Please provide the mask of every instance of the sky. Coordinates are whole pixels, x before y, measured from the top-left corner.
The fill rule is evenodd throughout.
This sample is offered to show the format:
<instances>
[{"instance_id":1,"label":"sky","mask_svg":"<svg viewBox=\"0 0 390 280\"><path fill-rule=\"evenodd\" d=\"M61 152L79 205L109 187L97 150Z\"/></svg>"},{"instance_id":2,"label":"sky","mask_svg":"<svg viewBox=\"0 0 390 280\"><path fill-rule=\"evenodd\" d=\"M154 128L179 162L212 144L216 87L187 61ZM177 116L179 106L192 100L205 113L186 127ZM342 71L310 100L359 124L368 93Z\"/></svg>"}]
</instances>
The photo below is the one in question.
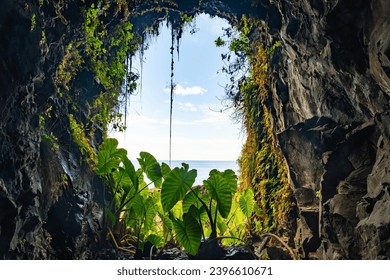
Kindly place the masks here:
<instances>
[{"instance_id":1,"label":"sky","mask_svg":"<svg viewBox=\"0 0 390 280\"><path fill-rule=\"evenodd\" d=\"M224 86L228 80L225 74L220 71L224 65L220 55L227 52L227 47L216 47L214 40L223 35L223 27L229 27L227 22L219 18L212 18L207 15L202 14L195 19L197 32L191 35L189 31L184 32L181 42L179 60L175 50L174 82L176 85L173 106L172 151L172 160L210 160L214 161L225 160L235 161L239 157L243 142L242 124L235 121L231 118L233 110L224 110ZM138 157L140 151L147 151L153 155L159 160L169 160L169 126L170 94L171 32L165 24L161 27L159 36L150 40L148 49L144 52L142 78L142 91L138 90L136 96L131 96L127 117L127 129L125 133L112 133L111 136L117 138L120 146L126 149L130 160ZM133 62L134 66L133 71L140 72L140 66Z\"/></svg>"}]
</instances>

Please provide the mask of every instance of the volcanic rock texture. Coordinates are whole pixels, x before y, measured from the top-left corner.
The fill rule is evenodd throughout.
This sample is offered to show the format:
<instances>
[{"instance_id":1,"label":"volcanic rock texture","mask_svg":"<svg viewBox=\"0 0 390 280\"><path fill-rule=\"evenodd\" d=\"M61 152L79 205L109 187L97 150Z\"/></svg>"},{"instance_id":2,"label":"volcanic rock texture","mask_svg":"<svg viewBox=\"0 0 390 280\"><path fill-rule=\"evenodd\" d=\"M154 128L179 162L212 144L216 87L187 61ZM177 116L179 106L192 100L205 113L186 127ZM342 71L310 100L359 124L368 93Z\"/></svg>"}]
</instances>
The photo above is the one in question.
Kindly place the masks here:
<instances>
[{"instance_id":1,"label":"volcanic rock texture","mask_svg":"<svg viewBox=\"0 0 390 280\"><path fill-rule=\"evenodd\" d=\"M279 58L274 64L272 91L274 126L289 168L291 185L297 202L298 214L295 243L303 258L336 259L390 259L390 170L389 151L390 114L389 107L390 81L390 2L385 0L350 0L330 1L310 0L288 1L274 1L279 10L282 22L280 30L275 31L274 37L281 39L283 47Z\"/></svg>"},{"instance_id":2,"label":"volcanic rock texture","mask_svg":"<svg viewBox=\"0 0 390 280\"><path fill-rule=\"evenodd\" d=\"M0 161L0 259L51 259L88 258L94 241L99 213L95 206L97 185L92 188L94 177L82 163L80 153L70 137L69 125L68 106L55 98L57 90L54 85L54 75L64 53L65 47L74 33L70 26L78 26L77 18L67 17L75 21L62 22L54 9L40 13L37 1L25 1L3 0L0 6ZM45 18L43 27L34 27L32 15ZM42 117L46 114L49 127L53 134L49 136L42 127ZM67 11L78 11L77 7L69 5ZM59 141L51 141L49 137L55 137ZM93 82L85 81L86 87ZM42 32L45 32L45 40L42 39ZM56 115L47 115L57 111Z\"/></svg>"},{"instance_id":3,"label":"volcanic rock texture","mask_svg":"<svg viewBox=\"0 0 390 280\"><path fill-rule=\"evenodd\" d=\"M269 87L274 129L285 157L296 202L294 235L290 239L290 245L295 247L301 258L334 259L390 259L390 114L389 105L390 83L390 0L260 0L263 9L258 15L269 28L263 39L268 45L280 40L281 44L272 62ZM67 258L93 258L100 232L101 209L98 205L100 183L81 159L80 153L71 138L69 127L69 105L58 99L53 79L68 44L80 31L80 11L77 0L53 0L47 9L38 9L38 1L2 0L0 6L0 258L10 259ZM251 14L251 7L247 9L237 1L188 1L188 5L203 5L203 11L229 19L234 11ZM78 78L78 96L93 95L98 93L93 76L85 73ZM43 130L41 116L48 115L45 126L50 126L60 147L55 147ZM34 27L32 14L43 19L44 26ZM102 136L95 135L91 143L95 148ZM87 108L80 108L81 119ZM42 30L46 37L42 41Z\"/></svg>"}]
</instances>

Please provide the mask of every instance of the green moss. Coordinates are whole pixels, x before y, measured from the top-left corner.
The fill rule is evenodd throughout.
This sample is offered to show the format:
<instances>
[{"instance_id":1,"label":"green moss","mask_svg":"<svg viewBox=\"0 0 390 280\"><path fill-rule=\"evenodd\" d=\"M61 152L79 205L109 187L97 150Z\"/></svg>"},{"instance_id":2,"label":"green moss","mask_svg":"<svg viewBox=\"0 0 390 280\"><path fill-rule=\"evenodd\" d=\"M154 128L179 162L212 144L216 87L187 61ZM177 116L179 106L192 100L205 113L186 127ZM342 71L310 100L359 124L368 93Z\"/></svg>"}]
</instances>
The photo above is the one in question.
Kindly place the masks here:
<instances>
[{"instance_id":1,"label":"green moss","mask_svg":"<svg viewBox=\"0 0 390 280\"><path fill-rule=\"evenodd\" d=\"M252 189L254 193L256 204L255 211L252 217L249 228L252 233L257 234L261 232L274 231L284 227L287 221L288 214L291 210L291 204L290 200L291 192L288 182L287 175L287 168L273 132L270 110L266 102L269 97L269 93L266 86L268 82L269 73L268 72L269 66L268 62L276 49L281 43L275 44L266 50L261 43L255 42L248 45L247 41L242 39L251 33L253 28L256 28L256 21L252 22L248 19L244 19L241 27L243 35L236 40L231 48L243 52L249 53L250 75L240 84L241 104L239 107L243 110L244 121L247 134L247 140L243 147L242 153L239 162L241 171L240 186L243 189ZM248 48L257 50L248 52Z\"/></svg>"},{"instance_id":2,"label":"green moss","mask_svg":"<svg viewBox=\"0 0 390 280\"><path fill-rule=\"evenodd\" d=\"M58 138L52 133L54 132L49 132L51 133L46 133L42 135L42 140L46 142L50 148L54 151L58 151L60 148L58 142Z\"/></svg>"},{"instance_id":3,"label":"green moss","mask_svg":"<svg viewBox=\"0 0 390 280\"><path fill-rule=\"evenodd\" d=\"M105 131L110 123L123 128L121 121L121 115L115 111L118 106L122 83L127 74L126 58L130 54L135 53L139 41L135 39L132 30L132 24L127 21L128 7L127 1L123 0L104 1L82 8L83 20L79 36L68 44L58 65L54 79L57 86L57 97L66 101L71 112L75 113L86 109L87 117L83 124L79 123L71 116L70 120L72 135L78 137L75 141L86 156L92 154L78 127L82 126L89 127L102 127ZM93 72L96 83L101 84L101 92L93 93L96 98L86 98L84 105L78 102L84 98L71 88L76 78L81 71ZM59 13L63 10L61 3L66 3L66 0L61 0L52 4ZM42 31L41 46L46 45L46 36ZM118 13L123 12L123 20ZM130 91L135 88L131 86ZM110 23L115 20L115 24Z\"/></svg>"},{"instance_id":4,"label":"green moss","mask_svg":"<svg viewBox=\"0 0 390 280\"><path fill-rule=\"evenodd\" d=\"M85 11L85 21L83 25L83 29L85 33L85 51L89 58L92 70L95 74L97 81L103 85L105 89L116 97L120 88L123 79L126 73L125 60L127 55L135 45L132 41L134 37L132 30L132 24L128 21L119 23L114 30L108 31L100 18L100 9L93 4Z\"/></svg>"},{"instance_id":5,"label":"green moss","mask_svg":"<svg viewBox=\"0 0 390 280\"><path fill-rule=\"evenodd\" d=\"M79 149L81 153L84 157L87 163L92 167L96 166L97 159L96 152L90 143L90 139L87 138L85 134L85 129L83 125L84 124L79 123L72 114L69 114L69 121L72 138L72 139L79 148Z\"/></svg>"},{"instance_id":6,"label":"green moss","mask_svg":"<svg viewBox=\"0 0 390 280\"><path fill-rule=\"evenodd\" d=\"M36 20L36 14L34 14L36 13L32 14L31 19L31 29L30 29L31 31L35 30L37 22L36 23L37 18Z\"/></svg>"},{"instance_id":7,"label":"green moss","mask_svg":"<svg viewBox=\"0 0 390 280\"><path fill-rule=\"evenodd\" d=\"M60 149L57 136L54 133L49 125L53 119L53 117L54 111L52 106L48 106L39 116L39 126L41 133L42 131L41 137L43 142L44 141L53 151L57 151Z\"/></svg>"},{"instance_id":8,"label":"green moss","mask_svg":"<svg viewBox=\"0 0 390 280\"><path fill-rule=\"evenodd\" d=\"M63 88L68 91L69 89L70 83L77 73L84 62L84 60L80 54L74 43L69 43L67 47L63 58L57 69L55 77L55 81L57 85Z\"/></svg>"},{"instance_id":9,"label":"green moss","mask_svg":"<svg viewBox=\"0 0 390 280\"><path fill-rule=\"evenodd\" d=\"M118 106L118 101L123 81L127 74L126 58L130 54L135 52L140 40L133 35L131 22L126 21L121 21L117 24L108 30L108 25L104 23L107 19L106 11L110 8L108 4L99 9L93 4L83 12L85 20L82 27L85 39L83 45L86 56L86 67L94 73L96 81L105 88L91 104L88 119L93 122L98 122L105 130L109 123L120 129L124 129L121 119L121 115L113 110ZM126 14L123 1L116 1L117 8ZM130 87L130 91L134 89Z\"/></svg>"},{"instance_id":10,"label":"green moss","mask_svg":"<svg viewBox=\"0 0 390 280\"><path fill-rule=\"evenodd\" d=\"M47 40L45 32L42 30L41 33L40 47L42 48L47 42Z\"/></svg>"}]
</instances>

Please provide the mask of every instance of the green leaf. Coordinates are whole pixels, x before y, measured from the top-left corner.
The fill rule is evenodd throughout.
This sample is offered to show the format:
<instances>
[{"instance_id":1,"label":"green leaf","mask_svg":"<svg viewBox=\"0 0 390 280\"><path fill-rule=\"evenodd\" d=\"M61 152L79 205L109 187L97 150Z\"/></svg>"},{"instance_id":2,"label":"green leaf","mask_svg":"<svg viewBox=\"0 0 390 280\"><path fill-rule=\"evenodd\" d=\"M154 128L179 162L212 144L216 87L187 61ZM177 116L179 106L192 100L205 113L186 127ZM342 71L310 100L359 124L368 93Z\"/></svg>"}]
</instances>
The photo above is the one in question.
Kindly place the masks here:
<instances>
[{"instance_id":1,"label":"green leaf","mask_svg":"<svg viewBox=\"0 0 390 280\"><path fill-rule=\"evenodd\" d=\"M126 225L127 227L136 228L138 229L139 227L139 219L138 215L134 212L133 208L130 207L129 209L126 209L126 214L125 219Z\"/></svg>"},{"instance_id":2,"label":"green leaf","mask_svg":"<svg viewBox=\"0 0 390 280\"><path fill-rule=\"evenodd\" d=\"M148 241L152 243L156 248L160 248L164 246L163 238L162 237L155 234L150 234L147 238Z\"/></svg>"},{"instance_id":3,"label":"green leaf","mask_svg":"<svg viewBox=\"0 0 390 280\"><path fill-rule=\"evenodd\" d=\"M183 208L181 203L179 202L180 203L176 203L171 209L169 213L170 213L170 217L173 219L178 219L182 217L183 215Z\"/></svg>"},{"instance_id":4,"label":"green leaf","mask_svg":"<svg viewBox=\"0 0 390 280\"><path fill-rule=\"evenodd\" d=\"M171 169L168 164L167 164L163 162L161 165L161 170L163 178L165 179L167 175L171 172Z\"/></svg>"},{"instance_id":5,"label":"green leaf","mask_svg":"<svg viewBox=\"0 0 390 280\"><path fill-rule=\"evenodd\" d=\"M160 218L163 223L163 227L169 231L170 231L174 228L173 227L172 221L167 214L162 213L158 213L159 218Z\"/></svg>"},{"instance_id":6,"label":"green leaf","mask_svg":"<svg viewBox=\"0 0 390 280\"><path fill-rule=\"evenodd\" d=\"M229 188L233 195L236 192L237 188L237 177L234 171L230 169L228 169L223 172L221 172L222 175L225 179Z\"/></svg>"},{"instance_id":7,"label":"green leaf","mask_svg":"<svg viewBox=\"0 0 390 280\"><path fill-rule=\"evenodd\" d=\"M217 47L220 47L225 45L227 43L220 37L218 37L214 42Z\"/></svg>"},{"instance_id":8,"label":"green leaf","mask_svg":"<svg viewBox=\"0 0 390 280\"><path fill-rule=\"evenodd\" d=\"M202 205L200 208L196 208L193 204L189 209L187 213L190 215L199 222L200 225L205 224L207 224L206 223L208 219L207 214L204 207Z\"/></svg>"},{"instance_id":9,"label":"green leaf","mask_svg":"<svg viewBox=\"0 0 390 280\"><path fill-rule=\"evenodd\" d=\"M207 189L212 199L216 200L217 206L219 212L223 218L227 218L229 214L231 208L233 195L231 191L231 186L229 186L229 181L224 178L223 173L214 170L210 172L210 177L204 181L204 185Z\"/></svg>"},{"instance_id":10,"label":"green leaf","mask_svg":"<svg viewBox=\"0 0 390 280\"><path fill-rule=\"evenodd\" d=\"M187 213L191 206L194 206L199 209L202 205L203 204L199 201L198 197L200 198L201 195L200 192L199 188L196 188L186 194L183 200L183 212L186 213Z\"/></svg>"},{"instance_id":11,"label":"green leaf","mask_svg":"<svg viewBox=\"0 0 390 280\"><path fill-rule=\"evenodd\" d=\"M108 138L99 146L98 159L96 170L97 174L101 175L110 174L113 170L118 168L122 158L127 156L127 151L124 149L117 149L118 143L117 139L112 138Z\"/></svg>"},{"instance_id":12,"label":"green leaf","mask_svg":"<svg viewBox=\"0 0 390 280\"><path fill-rule=\"evenodd\" d=\"M182 163L182 167L187 171L189 170L189 164L185 163Z\"/></svg>"},{"instance_id":13,"label":"green leaf","mask_svg":"<svg viewBox=\"0 0 390 280\"><path fill-rule=\"evenodd\" d=\"M160 166L156 159L149 153L145 152L140 152L140 158L138 158L138 161L142 170L146 175L154 184L157 188L161 188L162 178L162 174Z\"/></svg>"},{"instance_id":14,"label":"green leaf","mask_svg":"<svg viewBox=\"0 0 390 280\"><path fill-rule=\"evenodd\" d=\"M168 175L162 185L161 197L161 201L164 212L168 212L179 200L182 200L187 192L192 186L195 181L197 175L197 171L195 170L188 171L182 168L175 167Z\"/></svg>"},{"instance_id":15,"label":"green leaf","mask_svg":"<svg viewBox=\"0 0 390 280\"><path fill-rule=\"evenodd\" d=\"M139 194L137 194L130 200L129 204L130 202L131 207L135 213L138 217L142 217L144 215L145 209L145 201L143 197Z\"/></svg>"},{"instance_id":16,"label":"green leaf","mask_svg":"<svg viewBox=\"0 0 390 280\"><path fill-rule=\"evenodd\" d=\"M122 158L123 166L127 174L131 180L133 185L137 191L138 189L138 183L139 185L138 175L132 162L127 157Z\"/></svg>"},{"instance_id":17,"label":"green leaf","mask_svg":"<svg viewBox=\"0 0 390 280\"><path fill-rule=\"evenodd\" d=\"M183 214L183 220L173 220L173 225L176 235L178 242L186 249L188 253L192 255L196 255L198 251L199 247L201 243L202 231L201 227L197 221L192 216L188 214Z\"/></svg>"},{"instance_id":18,"label":"green leaf","mask_svg":"<svg viewBox=\"0 0 390 280\"><path fill-rule=\"evenodd\" d=\"M220 218L222 217L218 215L217 218L217 226L220 232L220 235L224 235L225 233L228 228L226 223L224 219Z\"/></svg>"},{"instance_id":19,"label":"green leaf","mask_svg":"<svg viewBox=\"0 0 390 280\"><path fill-rule=\"evenodd\" d=\"M116 218L115 216L109 208L105 208L105 213L108 219L110 220L111 224L111 225L115 225L116 223Z\"/></svg>"},{"instance_id":20,"label":"green leaf","mask_svg":"<svg viewBox=\"0 0 390 280\"><path fill-rule=\"evenodd\" d=\"M254 198L254 194L252 190L251 189L247 189L241 196L239 200L239 205L241 210L244 214L246 217L250 217L254 210L254 203L255 205Z\"/></svg>"},{"instance_id":21,"label":"green leaf","mask_svg":"<svg viewBox=\"0 0 390 280\"><path fill-rule=\"evenodd\" d=\"M156 215L156 209L154 206L153 200L150 196L145 202L144 205L145 217L144 226L144 230L147 231L152 230L152 227L154 223Z\"/></svg>"},{"instance_id":22,"label":"green leaf","mask_svg":"<svg viewBox=\"0 0 390 280\"><path fill-rule=\"evenodd\" d=\"M116 184L116 185L120 185L126 192L129 192L129 190L132 186L132 182L128 174L123 167L119 167L117 171L112 173L112 175Z\"/></svg>"}]
</instances>

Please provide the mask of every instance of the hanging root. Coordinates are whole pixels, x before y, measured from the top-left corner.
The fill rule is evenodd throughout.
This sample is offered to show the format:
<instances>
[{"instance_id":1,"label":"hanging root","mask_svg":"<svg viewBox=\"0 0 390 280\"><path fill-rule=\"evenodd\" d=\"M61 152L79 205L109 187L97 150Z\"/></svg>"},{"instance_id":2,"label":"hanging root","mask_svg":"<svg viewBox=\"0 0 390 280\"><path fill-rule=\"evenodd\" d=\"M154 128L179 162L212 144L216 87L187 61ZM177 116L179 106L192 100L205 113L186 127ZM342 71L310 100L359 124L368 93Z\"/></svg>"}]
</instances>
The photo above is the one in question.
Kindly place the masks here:
<instances>
[{"instance_id":1,"label":"hanging root","mask_svg":"<svg viewBox=\"0 0 390 280\"><path fill-rule=\"evenodd\" d=\"M118 244L113 233L112 233L111 229L108 229L108 232L113 242L116 249L116 250L129 254L134 254L136 253L135 248L129 248L123 247L119 245Z\"/></svg>"},{"instance_id":2,"label":"hanging root","mask_svg":"<svg viewBox=\"0 0 390 280\"><path fill-rule=\"evenodd\" d=\"M291 247L278 236L272 233L264 233L259 237L270 237L276 239L278 241L287 249L293 260L298 260L298 258ZM262 248L263 247L265 246L267 242L264 242L260 248L259 247L260 252Z\"/></svg>"}]
</instances>

